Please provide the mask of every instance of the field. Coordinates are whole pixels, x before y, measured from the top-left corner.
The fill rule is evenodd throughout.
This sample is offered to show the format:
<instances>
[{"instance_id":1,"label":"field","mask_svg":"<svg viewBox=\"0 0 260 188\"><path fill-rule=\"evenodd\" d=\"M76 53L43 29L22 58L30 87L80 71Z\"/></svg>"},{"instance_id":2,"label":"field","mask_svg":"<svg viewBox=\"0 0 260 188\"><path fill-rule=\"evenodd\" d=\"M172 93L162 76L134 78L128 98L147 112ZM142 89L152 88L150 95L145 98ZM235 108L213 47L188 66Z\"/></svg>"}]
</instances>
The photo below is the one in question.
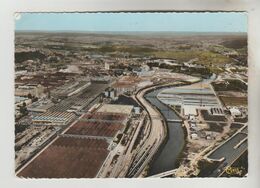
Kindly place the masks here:
<instances>
[{"instance_id":1,"label":"field","mask_svg":"<svg viewBox=\"0 0 260 188\"><path fill-rule=\"evenodd\" d=\"M226 105L224 106L237 106L241 105L243 106L247 106L248 102L247 97L233 97L223 96L219 96L220 100Z\"/></svg>"},{"instance_id":2,"label":"field","mask_svg":"<svg viewBox=\"0 0 260 188\"><path fill-rule=\"evenodd\" d=\"M60 137L52 144L45 150L34 160L18 174L19 177L32 178L93 178L97 173L103 162L108 154L108 149L107 151L108 144L105 140L91 139L74 138L64 137Z\"/></svg>"},{"instance_id":3,"label":"field","mask_svg":"<svg viewBox=\"0 0 260 188\"><path fill-rule=\"evenodd\" d=\"M158 51L153 53L154 56L158 58L171 58L175 59L180 62L184 62L188 61L192 59L198 59L198 61L196 63L203 65L215 64L216 65L224 65L227 63L232 63L233 61L233 60L223 55L208 51L196 50L183 51L179 51L175 50L176 51Z\"/></svg>"},{"instance_id":4,"label":"field","mask_svg":"<svg viewBox=\"0 0 260 188\"><path fill-rule=\"evenodd\" d=\"M247 85L241 81L236 79L226 79L225 82L217 83L213 82L212 85L213 86L215 91L231 91L242 92L246 93L247 91Z\"/></svg>"},{"instance_id":5,"label":"field","mask_svg":"<svg viewBox=\"0 0 260 188\"><path fill-rule=\"evenodd\" d=\"M216 132L220 133L223 132L224 128L225 125L226 127L226 124L222 123L208 123L209 128L205 130L209 131Z\"/></svg>"}]
</instances>

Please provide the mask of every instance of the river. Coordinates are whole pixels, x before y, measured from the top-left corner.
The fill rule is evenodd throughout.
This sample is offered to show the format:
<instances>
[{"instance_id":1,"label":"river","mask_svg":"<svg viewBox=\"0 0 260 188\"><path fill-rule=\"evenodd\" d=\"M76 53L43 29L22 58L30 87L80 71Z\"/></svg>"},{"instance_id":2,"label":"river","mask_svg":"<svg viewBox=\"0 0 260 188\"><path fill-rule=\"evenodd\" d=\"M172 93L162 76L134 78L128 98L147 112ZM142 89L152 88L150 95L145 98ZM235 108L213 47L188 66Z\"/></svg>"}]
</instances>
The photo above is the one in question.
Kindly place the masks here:
<instances>
[{"instance_id":1,"label":"river","mask_svg":"<svg viewBox=\"0 0 260 188\"><path fill-rule=\"evenodd\" d=\"M159 151L156 155L154 161L151 163L150 168L148 175L149 176L153 175L178 168L177 164L176 164L185 144L185 138L183 129L181 123L167 121L167 119L180 119L175 112L166 105L159 100L158 100L157 96L161 91L167 89L164 87L149 92L144 96L146 100L150 102L153 106L157 107L165 119L166 120L167 130L167 137L164 144L161 147ZM217 75L215 74L211 74L213 75L209 78L201 80L200 83L209 83L217 79Z\"/></svg>"},{"instance_id":2,"label":"river","mask_svg":"<svg viewBox=\"0 0 260 188\"><path fill-rule=\"evenodd\" d=\"M166 139L165 144L163 144L156 156L154 160L150 166L150 169L148 175L149 176L160 173L177 168L176 163L178 158L181 153L185 143L184 133L180 123L172 122L168 122L167 120L167 132L168 136ZM150 92L145 95L145 99L158 108L166 120L167 119L179 119L179 118L173 110L172 110L167 106L158 100L156 96L160 92L166 88L162 88L154 91Z\"/></svg>"}]
</instances>

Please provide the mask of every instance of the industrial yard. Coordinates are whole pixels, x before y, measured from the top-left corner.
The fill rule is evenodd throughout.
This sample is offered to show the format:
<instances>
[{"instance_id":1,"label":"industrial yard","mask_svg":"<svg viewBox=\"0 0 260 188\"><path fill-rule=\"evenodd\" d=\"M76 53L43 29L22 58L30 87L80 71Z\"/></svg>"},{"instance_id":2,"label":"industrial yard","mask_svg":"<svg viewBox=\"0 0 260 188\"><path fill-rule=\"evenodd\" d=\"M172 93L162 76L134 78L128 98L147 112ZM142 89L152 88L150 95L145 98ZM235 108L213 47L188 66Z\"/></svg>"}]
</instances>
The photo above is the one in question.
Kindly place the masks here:
<instances>
[{"instance_id":1,"label":"industrial yard","mask_svg":"<svg viewBox=\"0 0 260 188\"><path fill-rule=\"evenodd\" d=\"M17 177L26 178L113 178L218 177L244 177L247 173L248 132L247 53L247 33L172 33L148 32L132 33L48 32L16 31L15 36L15 172ZM240 169L239 173L233 172L232 168Z\"/></svg>"}]
</instances>

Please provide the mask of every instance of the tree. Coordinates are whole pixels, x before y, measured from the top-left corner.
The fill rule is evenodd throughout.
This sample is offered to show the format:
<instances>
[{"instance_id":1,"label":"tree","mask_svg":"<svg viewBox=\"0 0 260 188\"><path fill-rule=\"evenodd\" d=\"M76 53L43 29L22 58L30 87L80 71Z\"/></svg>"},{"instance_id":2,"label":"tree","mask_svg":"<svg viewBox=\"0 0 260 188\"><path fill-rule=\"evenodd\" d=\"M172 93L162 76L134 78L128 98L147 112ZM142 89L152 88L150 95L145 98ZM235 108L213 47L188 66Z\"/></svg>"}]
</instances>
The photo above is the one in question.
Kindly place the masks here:
<instances>
[{"instance_id":1,"label":"tree","mask_svg":"<svg viewBox=\"0 0 260 188\"><path fill-rule=\"evenodd\" d=\"M30 99L34 98L33 97L31 93L30 93L26 96Z\"/></svg>"},{"instance_id":2,"label":"tree","mask_svg":"<svg viewBox=\"0 0 260 188\"><path fill-rule=\"evenodd\" d=\"M38 98L37 97L33 97L32 100L32 102L34 102L38 101Z\"/></svg>"},{"instance_id":3,"label":"tree","mask_svg":"<svg viewBox=\"0 0 260 188\"><path fill-rule=\"evenodd\" d=\"M26 103L24 102L22 106L20 106L19 110L22 115L27 115L28 113L27 106L26 108Z\"/></svg>"}]
</instances>

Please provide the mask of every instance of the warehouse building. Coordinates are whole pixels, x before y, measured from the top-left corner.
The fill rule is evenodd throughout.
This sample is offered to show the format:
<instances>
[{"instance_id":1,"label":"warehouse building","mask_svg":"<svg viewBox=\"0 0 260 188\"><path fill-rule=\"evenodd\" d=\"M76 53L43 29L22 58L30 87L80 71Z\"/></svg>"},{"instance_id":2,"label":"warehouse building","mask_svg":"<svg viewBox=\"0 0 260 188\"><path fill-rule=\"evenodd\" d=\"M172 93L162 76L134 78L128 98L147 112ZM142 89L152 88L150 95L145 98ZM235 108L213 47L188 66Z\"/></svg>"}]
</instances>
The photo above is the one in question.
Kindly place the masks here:
<instances>
[{"instance_id":1,"label":"warehouse building","mask_svg":"<svg viewBox=\"0 0 260 188\"><path fill-rule=\"evenodd\" d=\"M51 96L52 95L59 98L64 98L69 97L71 96L79 93L85 89L90 86L91 83L88 81L74 81L65 84L55 89L51 92Z\"/></svg>"},{"instance_id":2,"label":"warehouse building","mask_svg":"<svg viewBox=\"0 0 260 188\"><path fill-rule=\"evenodd\" d=\"M190 88L180 87L178 88L171 89L173 88L171 88L163 90L162 92L158 94L158 98L164 103L175 106L181 106L183 110L183 114L186 116L193 115L198 115L197 113L197 109L206 109L208 110L213 109L212 113L216 114L219 113L223 112L222 107L219 101L212 90L213 89L207 88Z\"/></svg>"},{"instance_id":3,"label":"warehouse building","mask_svg":"<svg viewBox=\"0 0 260 188\"><path fill-rule=\"evenodd\" d=\"M66 125L71 122L71 121L75 119L76 115L74 113L66 112L48 112L48 111L39 115L34 116L32 119L32 123L35 125L44 125L61 126Z\"/></svg>"},{"instance_id":4,"label":"warehouse building","mask_svg":"<svg viewBox=\"0 0 260 188\"><path fill-rule=\"evenodd\" d=\"M26 84L28 85L23 85L19 86L16 88L15 89L15 96L25 96L27 97L30 93L33 96L38 97L38 98L42 96L44 92L44 88L45 89L42 85L38 84Z\"/></svg>"},{"instance_id":5,"label":"warehouse building","mask_svg":"<svg viewBox=\"0 0 260 188\"><path fill-rule=\"evenodd\" d=\"M48 109L53 106L54 106L54 104L51 100L47 99L43 99L41 100L40 100L31 104L28 107L27 105L27 110L31 112L46 112L47 110Z\"/></svg>"},{"instance_id":6,"label":"warehouse building","mask_svg":"<svg viewBox=\"0 0 260 188\"><path fill-rule=\"evenodd\" d=\"M103 106L99 108L97 112L102 113L112 113L125 114L130 115L132 112L134 108L134 106L132 105L124 105L107 104L103 105Z\"/></svg>"}]
</instances>

